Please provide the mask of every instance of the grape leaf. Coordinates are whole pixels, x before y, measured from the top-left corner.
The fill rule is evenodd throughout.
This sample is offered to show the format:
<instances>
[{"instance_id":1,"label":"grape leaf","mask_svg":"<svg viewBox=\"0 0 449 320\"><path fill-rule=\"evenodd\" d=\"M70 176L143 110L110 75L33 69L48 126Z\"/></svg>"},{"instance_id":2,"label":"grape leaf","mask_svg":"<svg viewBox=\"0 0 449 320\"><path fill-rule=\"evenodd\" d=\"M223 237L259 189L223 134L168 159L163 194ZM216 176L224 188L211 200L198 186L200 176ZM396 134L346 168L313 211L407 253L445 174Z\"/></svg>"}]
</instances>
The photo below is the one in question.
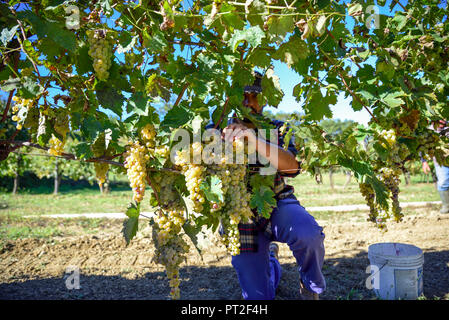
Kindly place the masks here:
<instances>
[{"instance_id":1,"label":"grape leaf","mask_svg":"<svg viewBox=\"0 0 449 320\"><path fill-rule=\"evenodd\" d=\"M284 93L280 87L279 78L274 72L273 68L269 68L262 79L263 96L267 98L268 104L276 108L282 100L284 95Z\"/></svg>"},{"instance_id":2,"label":"grape leaf","mask_svg":"<svg viewBox=\"0 0 449 320\"><path fill-rule=\"evenodd\" d=\"M247 29L241 30L235 30L229 41L229 45L231 48L234 53L240 43L245 41L247 42L254 48L261 44L262 40L265 36L265 34L259 26L255 26Z\"/></svg>"},{"instance_id":3,"label":"grape leaf","mask_svg":"<svg viewBox=\"0 0 449 320\"><path fill-rule=\"evenodd\" d=\"M322 120L325 116L332 119L332 112L329 106L330 103L335 102L331 98L323 97L319 89L315 88L314 90L310 91L306 105L306 109L310 111L311 120L318 120L316 121Z\"/></svg>"},{"instance_id":4,"label":"grape leaf","mask_svg":"<svg viewBox=\"0 0 449 320\"><path fill-rule=\"evenodd\" d=\"M108 109L112 111L121 118L122 112L122 107L124 100L124 98L122 94L114 88L106 85L102 85L96 89L96 95L99 102L103 108Z\"/></svg>"},{"instance_id":5,"label":"grape leaf","mask_svg":"<svg viewBox=\"0 0 449 320\"><path fill-rule=\"evenodd\" d=\"M51 39L60 46L72 52L76 52L77 46L76 38L74 33L66 29L64 25L56 22L51 22L44 19L36 15L32 11L26 10L17 13L18 18L21 20L28 20L31 24L35 33L36 33L39 38L47 37Z\"/></svg>"},{"instance_id":6,"label":"grape leaf","mask_svg":"<svg viewBox=\"0 0 449 320\"><path fill-rule=\"evenodd\" d=\"M271 188L274 187L274 175L266 175L254 174L256 175L252 175L250 179L250 185L252 188L253 189L257 189L261 187L262 186L266 186Z\"/></svg>"},{"instance_id":7,"label":"grape leaf","mask_svg":"<svg viewBox=\"0 0 449 320\"><path fill-rule=\"evenodd\" d=\"M85 142L81 142L79 143L73 147L74 149L76 158L79 159L87 158L88 159L94 156L93 155L93 154L89 144Z\"/></svg>"},{"instance_id":8,"label":"grape leaf","mask_svg":"<svg viewBox=\"0 0 449 320\"><path fill-rule=\"evenodd\" d=\"M202 227L201 225L195 225L191 224L188 220L183 225L182 227L185 233L191 240L198 253L200 254L201 259L203 259L202 255L202 251L198 244L198 235L201 231Z\"/></svg>"},{"instance_id":9,"label":"grape leaf","mask_svg":"<svg viewBox=\"0 0 449 320\"><path fill-rule=\"evenodd\" d=\"M183 106L179 105L169 110L161 123L161 128L169 129L172 128L177 128L182 126L192 120L194 116L194 114L189 110Z\"/></svg>"},{"instance_id":10,"label":"grape leaf","mask_svg":"<svg viewBox=\"0 0 449 320\"><path fill-rule=\"evenodd\" d=\"M212 176L207 176L207 178L202 182L200 186L200 190L202 190L208 201L217 203L219 202L223 202L224 198L222 188L222 183L218 176L214 175Z\"/></svg>"},{"instance_id":11,"label":"grape leaf","mask_svg":"<svg viewBox=\"0 0 449 320\"><path fill-rule=\"evenodd\" d=\"M3 29L0 35L0 40L3 44L6 47L9 41L11 41L15 34L17 29L18 29L19 25L16 25L9 30L6 28Z\"/></svg>"},{"instance_id":12,"label":"grape leaf","mask_svg":"<svg viewBox=\"0 0 449 320\"><path fill-rule=\"evenodd\" d=\"M257 210L258 214L265 218L269 218L274 207L276 207L277 203L275 199L275 194L272 189L264 185L263 185L255 190L253 188L253 193L251 197L250 203L250 207Z\"/></svg>"},{"instance_id":13,"label":"grape leaf","mask_svg":"<svg viewBox=\"0 0 449 320\"><path fill-rule=\"evenodd\" d=\"M301 59L305 59L309 54L309 50L307 44L298 36L293 35L288 42L282 44L276 52L271 56L275 59L278 59L287 63L288 67L291 68L295 64Z\"/></svg>"},{"instance_id":14,"label":"grape leaf","mask_svg":"<svg viewBox=\"0 0 449 320\"><path fill-rule=\"evenodd\" d=\"M148 49L150 53L159 52L161 51L168 46L168 43L164 36L165 35L161 32L157 32L151 37L147 32L145 28L143 31L143 42L144 46Z\"/></svg>"},{"instance_id":15,"label":"grape leaf","mask_svg":"<svg viewBox=\"0 0 449 320\"><path fill-rule=\"evenodd\" d=\"M127 245L129 245L129 244L132 239L136 234L138 229L138 220L140 212L140 203L134 204L135 203L130 203L127 208L126 212L125 213L128 217L129 218L125 220L123 224L122 232L126 241Z\"/></svg>"},{"instance_id":16,"label":"grape leaf","mask_svg":"<svg viewBox=\"0 0 449 320\"><path fill-rule=\"evenodd\" d=\"M126 244L129 245L130 241L133 239L137 232L138 226L138 218L132 217L133 218L129 218L124 221L123 224L122 232L126 241Z\"/></svg>"},{"instance_id":17,"label":"grape leaf","mask_svg":"<svg viewBox=\"0 0 449 320\"><path fill-rule=\"evenodd\" d=\"M391 92L393 93L388 93L384 95L381 97L381 101L387 105L392 108L397 107L405 103L404 102L400 97L405 95L404 94L403 92Z\"/></svg>"},{"instance_id":18,"label":"grape leaf","mask_svg":"<svg viewBox=\"0 0 449 320\"><path fill-rule=\"evenodd\" d=\"M273 35L284 36L288 33L293 31L293 30L295 26L295 21L294 16L290 15L285 15L287 16L282 16L278 17L272 16L268 19L268 32Z\"/></svg>"}]
</instances>

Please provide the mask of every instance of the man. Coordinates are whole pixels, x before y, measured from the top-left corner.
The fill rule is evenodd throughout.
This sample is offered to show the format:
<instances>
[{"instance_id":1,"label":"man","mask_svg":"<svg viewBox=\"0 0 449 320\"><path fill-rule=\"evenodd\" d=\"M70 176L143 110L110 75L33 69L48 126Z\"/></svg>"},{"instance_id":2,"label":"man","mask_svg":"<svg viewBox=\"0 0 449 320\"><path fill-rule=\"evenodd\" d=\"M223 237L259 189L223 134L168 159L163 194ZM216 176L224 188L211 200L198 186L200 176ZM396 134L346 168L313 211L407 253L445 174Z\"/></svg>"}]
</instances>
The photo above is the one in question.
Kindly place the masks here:
<instances>
[{"instance_id":1,"label":"man","mask_svg":"<svg viewBox=\"0 0 449 320\"><path fill-rule=\"evenodd\" d=\"M437 180L437 189L440 195L442 202L442 208L440 209L440 213L449 213L449 167L442 165L440 165L435 158L433 158ZM432 124L432 129L439 133L439 134L449 136L449 123L445 120L441 120ZM425 159L421 157L423 173L428 174L431 170L429 165Z\"/></svg>"},{"instance_id":2,"label":"man","mask_svg":"<svg viewBox=\"0 0 449 320\"><path fill-rule=\"evenodd\" d=\"M232 257L232 264L236 271L244 299L274 299L276 289L279 283L282 271L278 259L278 247L273 241L287 243L297 261L300 278L300 298L307 300L318 300L318 295L325 291L325 280L321 270L324 260L324 233L313 217L302 207L294 195L293 187L285 184L284 177L293 177L299 174L299 164L296 159L297 151L292 140L289 144L288 150L284 150L284 135L278 134L277 152L271 153L270 149L271 143L256 135L253 130L248 129L256 127L248 121L237 120L228 122L228 126L222 131L222 137L229 141L246 138L251 146L273 166L277 169L274 190L276 195L277 205L272 212L269 220L256 214L251 223L240 223L239 228L241 239L240 254ZM251 109L253 114L261 114L264 108L258 104L257 95L262 92L261 81L262 77L261 73L257 73L254 85L245 87L243 105ZM283 125L282 121L272 120L278 130ZM213 123L207 126L212 127Z\"/></svg>"}]
</instances>

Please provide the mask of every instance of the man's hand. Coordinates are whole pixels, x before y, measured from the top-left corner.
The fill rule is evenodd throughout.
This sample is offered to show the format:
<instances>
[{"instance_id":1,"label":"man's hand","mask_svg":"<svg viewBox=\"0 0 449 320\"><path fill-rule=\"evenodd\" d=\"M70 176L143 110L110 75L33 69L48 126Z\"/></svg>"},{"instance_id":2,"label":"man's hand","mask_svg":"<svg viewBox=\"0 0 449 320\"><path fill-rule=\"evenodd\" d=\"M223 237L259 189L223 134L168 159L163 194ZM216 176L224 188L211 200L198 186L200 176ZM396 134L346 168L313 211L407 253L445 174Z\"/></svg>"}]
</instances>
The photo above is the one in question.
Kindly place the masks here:
<instances>
[{"instance_id":1,"label":"man's hand","mask_svg":"<svg viewBox=\"0 0 449 320\"><path fill-rule=\"evenodd\" d=\"M427 174L431 172L431 170L429 164L428 165L427 161L423 161L425 162L422 162L422 168L424 173Z\"/></svg>"},{"instance_id":2,"label":"man's hand","mask_svg":"<svg viewBox=\"0 0 449 320\"><path fill-rule=\"evenodd\" d=\"M256 133L252 130L246 127L245 125L237 123L233 123L224 128L222 133L222 137L226 140L231 142L246 137L248 140L248 144L251 145L256 143L257 139Z\"/></svg>"}]
</instances>

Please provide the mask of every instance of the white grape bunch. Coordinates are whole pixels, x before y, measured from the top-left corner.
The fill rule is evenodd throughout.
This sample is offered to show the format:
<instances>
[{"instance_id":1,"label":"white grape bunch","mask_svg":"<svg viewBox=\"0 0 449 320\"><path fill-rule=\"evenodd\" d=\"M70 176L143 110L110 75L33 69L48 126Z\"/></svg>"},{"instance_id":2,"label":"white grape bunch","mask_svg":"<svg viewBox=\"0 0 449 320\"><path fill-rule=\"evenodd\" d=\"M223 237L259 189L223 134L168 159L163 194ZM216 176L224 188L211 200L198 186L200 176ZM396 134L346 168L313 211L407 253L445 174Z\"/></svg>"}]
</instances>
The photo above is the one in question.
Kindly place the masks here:
<instances>
[{"instance_id":1,"label":"white grape bunch","mask_svg":"<svg viewBox=\"0 0 449 320\"><path fill-rule=\"evenodd\" d=\"M176 173L167 173L159 174L154 178L159 187L155 192L158 192L159 206L165 209L153 218L154 223L152 231L153 238L156 249L154 259L156 262L165 266L170 288L171 288L170 295L173 299L179 299L180 295L179 284L180 284L179 273L180 264L185 260L185 256L189 251L189 246L182 236L182 227L186 221L185 210L180 196L174 187L176 177Z\"/></svg>"},{"instance_id":2,"label":"white grape bunch","mask_svg":"<svg viewBox=\"0 0 449 320\"><path fill-rule=\"evenodd\" d=\"M220 164L209 165L208 171L218 176L222 182L222 190L225 201L211 204L211 212L219 215L224 231L222 240L231 256L240 254L240 235L238 227L240 222L247 222L253 215L249 205L251 195L248 191L246 177L247 171L246 158L243 164L230 163L226 157L221 157ZM238 150L244 147L242 140L236 140L233 144L233 150L235 154Z\"/></svg>"},{"instance_id":3,"label":"white grape bunch","mask_svg":"<svg viewBox=\"0 0 449 320\"><path fill-rule=\"evenodd\" d=\"M200 187L203 182L205 178L205 174L206 168L202 165L193 163L190 159L189 155L197 153L197 154L201 154L202 150L202 145L198 142L194 142L190 147L190 154L188 150L178 150L175 160L175 165L179 166L182 174L185 176L187 190L189 191L189 198L192 202L193 208L192 208L195 213L199 213L203 211L203 205L205 201L204 193L200 189Z\"/></svg>"},{"instance_id":4,"label":"white grape bunch","mask_svg":"<svg viewBox=\"0 0 449 320\"><path fill-rule=\"evenodd\" d=\"M56 116L54 127L55 131L63 137L61 141L53 132L49 142L50 148L48 149L48 153L54 156L58 156L62 154L64 150L64 146L66 142L66 136L69 131L69 120L66 114L60 113Z\"/></svg>"},{"instance_id":5,"label":"white grape bunch","mask_svg":"<svg viewBox=\"0 0 449 320\"><path fill-rule=\"evenodd\" d=\"M14 96L11 100L15 102L15 104L12 109L12 121L16 122L16 129L20 131L23 127L22 123L26 119L23 119L23 115L20 114L20 109L24 108L26 111L30 110L33 106L34 101L31 99L24 99L18 96Z\"/></svg>"},{"instance_id":6,"label":"white grape bunch","mask_svg":"<svg viewBox=\"0 0 449 320\"><path fill-rule=\"evenodd\" d=\"M106 151L106 148L105 133L101 133L96 139L92 145L91 150L92 148L93 155L98 158L104 155ZM109 164L105 163L98 162L94 162L94 167L98 184L101 186L105 183L106 179L107 172L109 169Z\"/></svg>"},{"instance_id":7,"label":"white grape bunch","mask_svg":"<svg viewBox=\"0 0 449 320\"><path fill-rule=\"evenodd\" d=\"M112 49L112 45L111 38L108 36L106 31L100 29L98 30L87 30L86 33L90 47L88 53L92 57L93 61L93 67L95 71L96 75L99 80L104 81L109 78L109 73L108 71L111 65Z\"/></svg>"},{"instance_id":8,"label":"white grape bunch","mask_svg":"<svg viewBox=\"0 0 449 320\"><path fill-rule=\"evenodd\" d=\"M152 124L148 124L139 131L142 142L137 140L128 145L125 154L125 160L124 165L127 170L127 174L133 193L133 200L138 203L142 201L145 193L147 173L147 163L154 151L155 140L156 132L154 127Z\"/></svg>"}]
</instances>

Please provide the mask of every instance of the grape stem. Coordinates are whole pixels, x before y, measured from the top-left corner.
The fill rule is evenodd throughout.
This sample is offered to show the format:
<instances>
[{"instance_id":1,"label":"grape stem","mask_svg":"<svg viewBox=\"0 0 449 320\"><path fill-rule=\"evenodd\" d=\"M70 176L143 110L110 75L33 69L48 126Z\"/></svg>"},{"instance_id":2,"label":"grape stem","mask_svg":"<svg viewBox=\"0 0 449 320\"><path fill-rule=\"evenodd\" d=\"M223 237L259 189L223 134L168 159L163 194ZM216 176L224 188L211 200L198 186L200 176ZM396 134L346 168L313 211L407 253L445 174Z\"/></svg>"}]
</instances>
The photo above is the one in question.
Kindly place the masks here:
<instances>
[{"instance_id":1,"label":"grape stem","mask_svg":"<svg viewBox=\"0 0 449 320\"><path fill-rule=\"evenodd\" d=\"M214 128L215 129L220 125L223 120L226 108L230 98L228 97L227 97L223 107L223 110L219 120L215 125Z\"/></svg>"},{"instance_id":2,"label":"grape stem","mask_svg":"<svg viewBox=\"0 0 449 320\"><path fill-rule=\"evenodd\" d=\"M10 107L13 95L14 95L15 89L14 89L10 91L5 109L3 113L2 119L1 119L0 123L5 121L7 117L8 112ZM17 72L19 59L20 55L16 53L15 57L14 66L14 70L13 70L16 76L14 77L17 77Z\"/></svg>"},{"instance_id":3,"label":"grape stem","mask_svg":"<svg viewBox=\"0 0 449 320\"><path fill-rule=\"evenodd\" d=\"M176 107L180 102L185 92L188 87L189 84L187 83L185 83L178 96L177 99L174 104L173 107Z\"/></svg>"},{"instance_id":4,"label":"grape stem","mask_svg":"<svg viewBox=\"0 0 449 320\"><path fill-rule=\"evenodd\" d=\"M109 160L117 157L123 154L118 154L111 156L101 157L97 157L83 160L78 158L73 154L67 153L63 153L59 156L56 156L44 154L28 154L35 156L44 156L62 158L69 160L73 160L98 163L106 163L119 166L124 167L124 164L120 162ZM26 146L48 151L49 148L40 146L39 144L32 143L28 141L20 141L0 140L0 145L4 144L5 145L12 144L17 146L12 149L13 150L17 149L23 146ZM176 173L180 173L179 171L174 169L166 168L159 169L149 168L148 171L167 171Z\"/></svg>"},{"instance_id":5,"label":"grape stem","mask_svg":"<svg viewBox=\"0 0 449 320\"><path fill-rule=\"evenodd\" d=\"M148 174L146 178L148 183L149 184L153 191L159 206L159 214L163 214L163 209L162 211L161 205L162 205L158 194L155 187L154 186Z\"/></svg>"}]
</instances>

